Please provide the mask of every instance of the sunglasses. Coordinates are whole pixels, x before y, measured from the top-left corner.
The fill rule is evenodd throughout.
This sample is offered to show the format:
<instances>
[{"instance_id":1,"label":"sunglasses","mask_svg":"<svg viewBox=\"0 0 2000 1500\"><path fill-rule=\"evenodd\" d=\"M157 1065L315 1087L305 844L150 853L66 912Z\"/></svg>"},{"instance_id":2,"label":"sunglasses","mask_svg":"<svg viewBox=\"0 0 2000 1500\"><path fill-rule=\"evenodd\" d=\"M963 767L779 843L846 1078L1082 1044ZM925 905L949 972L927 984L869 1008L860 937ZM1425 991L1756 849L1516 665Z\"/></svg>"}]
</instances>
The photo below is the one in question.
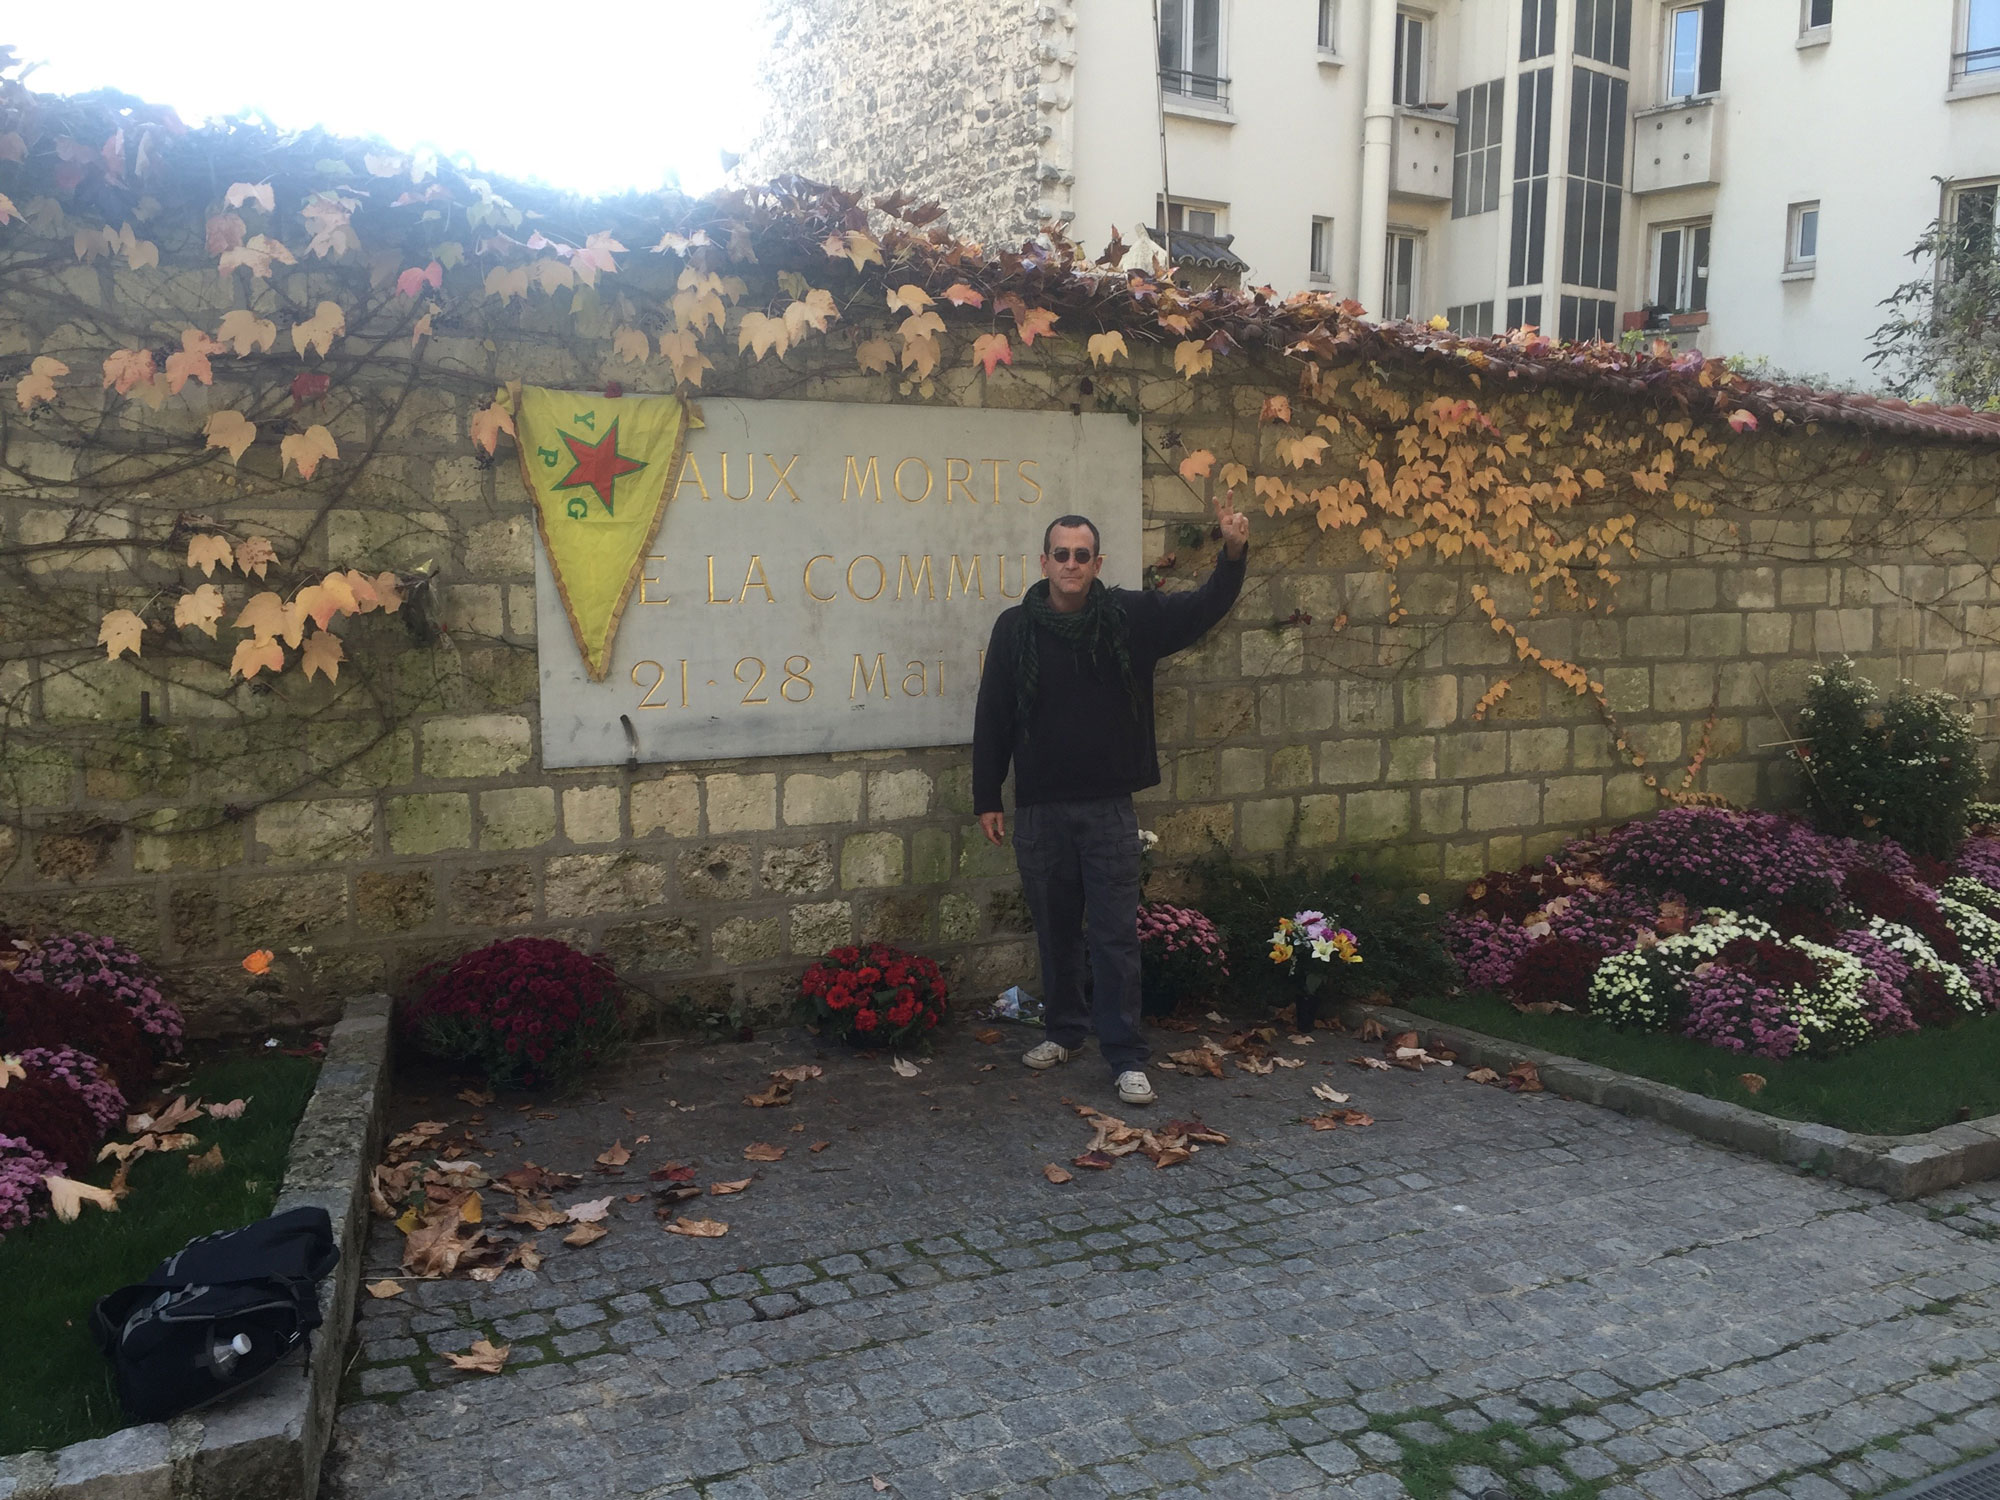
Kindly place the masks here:
<instances>
[{"instance_id":1,"label":"sunglasses","mask_svg":"<svg viewBox=\"0 0 2000 1500\"><path fill-rule=\"evenodd\" d=\"M1068 564L1073 558L1078 565L1088 565L1095 555L1092 549L1088 547L1069 548L1065 547L1056 547L1048 554L1057 564Z\"/></svg>"}]
</instances>

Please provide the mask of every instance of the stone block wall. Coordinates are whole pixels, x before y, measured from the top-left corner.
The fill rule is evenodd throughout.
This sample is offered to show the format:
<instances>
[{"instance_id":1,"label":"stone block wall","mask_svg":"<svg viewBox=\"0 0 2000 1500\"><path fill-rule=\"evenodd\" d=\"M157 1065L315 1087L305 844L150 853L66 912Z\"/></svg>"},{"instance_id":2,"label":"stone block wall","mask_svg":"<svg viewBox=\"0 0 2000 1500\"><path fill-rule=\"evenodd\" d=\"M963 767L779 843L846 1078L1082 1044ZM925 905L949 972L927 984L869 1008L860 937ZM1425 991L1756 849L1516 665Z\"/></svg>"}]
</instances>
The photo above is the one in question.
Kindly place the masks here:
<instances>
[{"instance_id":1,"label":"stone block wall","mask_svg":"<svg viewBox=\"0 0 2000 1500\"><path fill-rule=\"evenodd\" d=\"M773 35L760 82L766 115L743 169L755 181L790 171L848 188L894 182L914 200L936 199L950 204L949 222L958 234L1002 245L1017 245L1047 220L1068 220L1072 182L1066 132L1074 0L1007 0L971 6L920 0L765 0Z\"/></svg>"},{"instance_id":2,"label":"stone block wall","mask_svg":"<svg viewBox=\"0 0 2000 1500\"><path fill-rule=\"evenodd\" d=\"M210 1030L330 1012L341 994L403 985L416 967L506 933L548 933L604 950L649 994L713 1009L783 1005L804 963L837 942L878 937L935 951L975 994L1033 976L1033 947L1009 851L988 846L971 816L968 753L959 747L555 772L540 766L530 509L513 462L479 460L467 424L499 380L663 390L665 367L612 363L608 318L580 332L530 311L436 340L417 369L386 360L353 375L371 397L326 413L345 459L309 488L281 482L268 456L165 474L131 505L93 506L73 449L18 419L0 431L0 860L0 923L19 931L80 926L130 939L175 972ZM2000 553L2000 459L1974 449L1889 444L1827 429L1812 440L1839 477L1808 511L1759 512L1724 477L1707 480L1713 519L1668 512L1646 523L1611 609L1555 611L1526 625L1539 650L1583 663L1604 685L1627 753L1595 706L1521 663L1473 605L1469 567L1406 568L1393 623L1386 580L1347 533L1254 513L1250 579L1231 619L1161 671L1157 717L1164 779L1141 799L1174 889L1177 867L1217 846L1242 859L1343 854L1441 887L1545 851L1569 833L1653 810L1699 747L1707 751L1694 787L1742 802L1783 803L1795 796L1782 746L1806 673L1820 657L1852 652L1870 677L1952 688L1984 715L2000 700L1999 601L1987 562ZM183 574L169 534L177 512L215 513L274 539L283 563L427 569L404 614L349 622L350 668L338 682L233 683L221 666L151 646L142 660L105 661L79 625L112 598L142 597ZM936 402L1059 409L1088 398L1141 417L1148 558L1176 554L1165 586L1190 587L1210 563L1206 501L1173 467L1186 447L1270 465L1272 433L1257 417L1272 385L1247 361L1189 385L1146 347L1081 390L1078 351L1059 337L984 377L956 331ZM827 343L754 365L717 355L710 394L895 402L893 379L857 375L845 345ZM101 315L140 320L116 271L64 272ZM1951 522L1898 528L1896 506L1924 484L1949 485ZM253 981L238 960L258 946L280 951L275 980ZM1489 576L1505 614L1528 620L1524 588ZM1729 457L1749 477L1761 451L1746 439ZM1478 702L1511 673L1513 688L1476 719ZM310 306L310 273L298 272L285 294ZM22 348L44 344L52 330L14 328ZM112 425L150 420L127 404Z\"/></svg>"}]
</instances>

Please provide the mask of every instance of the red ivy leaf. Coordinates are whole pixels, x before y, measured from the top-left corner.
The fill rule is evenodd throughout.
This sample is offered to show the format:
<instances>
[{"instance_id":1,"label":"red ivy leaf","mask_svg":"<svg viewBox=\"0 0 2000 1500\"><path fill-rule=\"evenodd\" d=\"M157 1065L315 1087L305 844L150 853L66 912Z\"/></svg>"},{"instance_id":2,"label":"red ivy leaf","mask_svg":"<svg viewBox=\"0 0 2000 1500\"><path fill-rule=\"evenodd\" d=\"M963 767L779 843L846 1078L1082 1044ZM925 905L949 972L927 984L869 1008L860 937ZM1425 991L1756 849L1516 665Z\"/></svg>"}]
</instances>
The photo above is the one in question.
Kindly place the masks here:
<instances>
[{"instance_id":1,"label":"red ivy leaf","mask_svg":"<svg viewBox=\"0 0 2000 1500\"><path fill-rule=\"evenodd\" d=\"M296 408L324 399L330 388L330 377L324 373L307 372L297 375L291 384L290 391Z\"/></svg>"}]
</instances>

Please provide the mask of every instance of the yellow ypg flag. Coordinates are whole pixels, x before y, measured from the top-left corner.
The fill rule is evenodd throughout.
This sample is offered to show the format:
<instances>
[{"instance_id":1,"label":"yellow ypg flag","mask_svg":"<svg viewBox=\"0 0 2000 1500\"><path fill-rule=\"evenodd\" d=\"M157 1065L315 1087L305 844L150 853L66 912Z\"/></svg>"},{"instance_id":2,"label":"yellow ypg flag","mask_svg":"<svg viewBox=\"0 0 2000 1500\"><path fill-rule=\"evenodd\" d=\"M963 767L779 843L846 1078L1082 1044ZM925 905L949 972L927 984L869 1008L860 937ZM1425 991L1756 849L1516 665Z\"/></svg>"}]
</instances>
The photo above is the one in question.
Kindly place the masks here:
<instances>
[{"instance_id":1,"label":"yellow ypg flag","mask_svg":"<svg viewBox=\"0 0 2000 1500\"><path fill-rule=\"evenodd\" d=\"M591 679L602 680L607 673L619 619L655 534L684 451L688 413L676 397L609 397L529 387L523 388L516 417L517 445L525 480L535 499L539 527L558 589Z\"/></svg>"}]
</instances>

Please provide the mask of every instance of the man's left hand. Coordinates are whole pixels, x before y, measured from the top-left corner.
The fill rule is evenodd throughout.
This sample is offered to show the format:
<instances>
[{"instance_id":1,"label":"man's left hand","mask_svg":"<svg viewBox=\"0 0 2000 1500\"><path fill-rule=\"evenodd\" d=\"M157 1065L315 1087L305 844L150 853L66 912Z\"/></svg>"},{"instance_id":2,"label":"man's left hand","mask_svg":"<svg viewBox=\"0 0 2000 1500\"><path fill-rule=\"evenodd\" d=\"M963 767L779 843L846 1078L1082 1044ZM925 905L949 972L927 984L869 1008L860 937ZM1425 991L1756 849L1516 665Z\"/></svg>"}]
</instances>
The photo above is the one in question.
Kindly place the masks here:
<instances>
[{"instance_id":1,"label":"man's left hand","mask_svg":"<svg viewBox=\"0 0 2000 1500\"><path fill-rule=\"evenodd\" d=\"M1246 549L1249 531L1248 516L1236 510L1233 503L1233 488L1215 498L1215 515L1222 534L1226 556L1232 561L1241 560Z\"/></svg>"}]
</instances>

